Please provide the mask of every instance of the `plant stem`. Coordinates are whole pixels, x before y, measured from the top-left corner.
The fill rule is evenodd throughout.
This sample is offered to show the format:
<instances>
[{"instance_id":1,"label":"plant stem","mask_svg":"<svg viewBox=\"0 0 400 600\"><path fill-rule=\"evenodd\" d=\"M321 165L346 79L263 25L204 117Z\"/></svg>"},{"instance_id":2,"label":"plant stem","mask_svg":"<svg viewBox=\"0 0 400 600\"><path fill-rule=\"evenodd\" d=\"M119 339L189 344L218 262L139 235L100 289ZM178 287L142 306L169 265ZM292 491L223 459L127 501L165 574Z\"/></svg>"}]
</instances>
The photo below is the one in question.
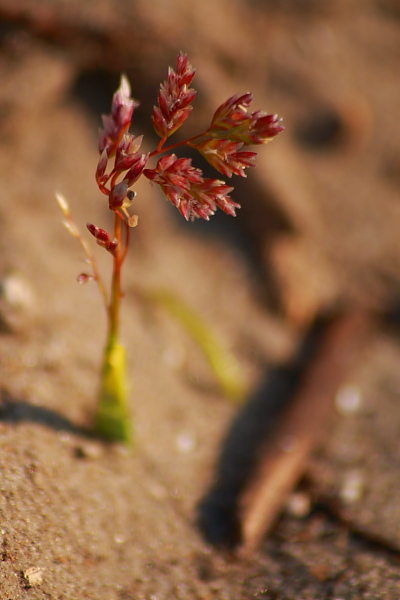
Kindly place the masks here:
<instances>
[{"instance_id":1,"label":"plant stem","mask_svg":"<svg viewBox=\"0 0 400 600\"><path fill-rule=\"evenodd\" d=\"M132 441L132 428L128 409L126 377L126 357L125 348L115 340L108 341L104 350L103 363L101 374L100 386L98 402L95 417L95 429L97 433L111 441L121 442L125 444L130 445Z\"/></svg>"},{"instance_id":2,"label":"plant stem","mask_svg":"<svg viewBox=\"0 0 400 600\"><path fill-rule=\"evenodd\" d=\"M121 219L115 211L114 216L114 236L118 241L117 251L113 257L113 269L111 287L111 294L109 308L109 320L108 343L116 342L118 338L119 328L119 317L121 294L121 267L122 263L121 258L121 250L122 234Z\"/></svg>"},{"instance_id":3,"label":"plant stem","mask_svg":"<svg viewBox=\"0 0 400 600\"><path fill-rule=\"evenodd\" d=\"M162 147L166 140L161 140L156 149L152 152L151 152L149 156L152 157L165 152L170 151L182 146L187 145L191 142L207 135L208 134L208 130L203 133L199 134L192 137L179 142L177 142L168 146Z\"/></svg>"},{"instance_id":4,"label":"plant stem","mask_svg":"<svg viewBox=\"0 0 400 600\"><path fill-rule=\"evenodd\" d=\"M212 330L200 316L175 295L167 291L159 290L145 292L142 296L147 300L158 304L168 311L184 328L201 350L213 371L221 389L226 396L233 401L240 402L245 397L246 391L246 386L242 372L239 365L232 354L220 343L214 335Z\"/></svg>"},{"instance_id":5,"label":"plant stem","mask_svg":"<svg viewBox=\"0 0 400 600\"><path fill-rule=\"evenodd\" d=\"M129 233L127 229L124 249L122 246L122 216L114 212L114 236L118 241L117 250L113 256L113 267L110 302L108 306L108 334L104 353L98 404L95 419L95 428L98 433L112 441L117 441L130 445L132 436L130 419L128 410L126 376L126 359L125 348L118 343L119 332L119 316L122 293L121 288L121 268L126 255Z\"/></svg>"}]
</instances>

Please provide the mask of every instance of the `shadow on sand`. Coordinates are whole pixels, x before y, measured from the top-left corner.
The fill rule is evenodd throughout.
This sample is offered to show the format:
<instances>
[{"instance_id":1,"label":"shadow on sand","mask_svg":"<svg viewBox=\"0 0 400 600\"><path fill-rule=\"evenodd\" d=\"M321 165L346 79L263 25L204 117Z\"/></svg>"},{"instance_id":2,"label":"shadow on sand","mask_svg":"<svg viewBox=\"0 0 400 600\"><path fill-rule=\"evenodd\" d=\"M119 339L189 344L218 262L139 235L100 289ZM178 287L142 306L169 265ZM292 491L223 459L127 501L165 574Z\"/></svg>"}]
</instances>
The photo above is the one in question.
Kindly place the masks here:
<instances>
[{"instance_id":1,"label":"shadow on sand","mask_svg":"<svg viewBox=\"0 0 400 600\"><path fill-rule=\"evenodd\" d=\"M326 319L321 319L314 326L304 340L294 358L287 364L276 366L269 370L258 388L234 418L223 444L216 465L212 484L200 502L198 508L198 525L205 540L212 545L232 550L242 541L238 511L241 494L252 477L262 448L275 428L283 411L289 404L302 379L302 375L318 348L318 344L327 323Z\"/></svg>"},{"instance_id":2,"label":"shadow on sand","mask_svg":"<svg viewBox=\"0 0 400 600\"><path fill-rule=\"evenodd\" d=\"M0 392L0 422L16 424L26 422L37 423L55 431L62 431L93 439L95 437L92 431L88 428L78 426L67 418L52 410L38 405L34 405L22 400L18 400L14 398L6 391L3 388Z\"/></svg>"}]
</instances>

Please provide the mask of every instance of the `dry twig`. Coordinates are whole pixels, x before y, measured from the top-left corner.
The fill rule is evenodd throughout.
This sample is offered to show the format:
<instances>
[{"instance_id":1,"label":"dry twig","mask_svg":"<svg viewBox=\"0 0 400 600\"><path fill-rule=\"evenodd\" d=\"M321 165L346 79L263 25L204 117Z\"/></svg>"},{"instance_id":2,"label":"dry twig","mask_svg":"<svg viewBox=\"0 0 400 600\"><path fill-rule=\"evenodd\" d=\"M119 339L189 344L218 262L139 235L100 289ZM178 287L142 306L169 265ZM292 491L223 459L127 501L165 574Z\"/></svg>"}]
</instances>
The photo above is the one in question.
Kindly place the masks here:
<instances>
[{"instance_id":1,"label":"dry twig","mask_svg":"<svg viewBox=\"0 0 400 600\"><path fill-rule=\"evenodd\" d=\"M300 387L285 412L271 439L262 447L257 465L238 502L238 515L241 531L240 554L247 555L253 551L272 524L286 496L302 475L309 454L320 440L332 409L335 392L345 376L371 329L372 319L368 313L356 312L337 317L330 323L324 333L315 357L304 374Z\"/></svg>"}]
</instances>

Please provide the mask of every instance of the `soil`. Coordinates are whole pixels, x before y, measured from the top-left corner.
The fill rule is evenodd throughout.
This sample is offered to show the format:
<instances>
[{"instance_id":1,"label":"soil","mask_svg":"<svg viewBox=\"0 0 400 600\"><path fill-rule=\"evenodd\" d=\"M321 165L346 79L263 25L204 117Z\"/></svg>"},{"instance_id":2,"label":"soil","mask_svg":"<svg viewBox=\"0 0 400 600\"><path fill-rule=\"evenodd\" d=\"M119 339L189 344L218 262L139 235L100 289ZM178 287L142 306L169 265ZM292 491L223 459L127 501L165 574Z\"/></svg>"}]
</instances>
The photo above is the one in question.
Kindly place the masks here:
<instances>
[{"instance_id":1,"label":"soil","mask_svg":"<svg viewBox=\"0 0 400 600\"><path fill-rule=\"evenodd\" d=\"M399 443L400 349L396 319L385 320L389 307L397 306L400 266L400 162L399 85L400 10L395 0L335 0L326 6L312 0L189 2L125 2L87 2L0 0L0 168L2 187L0 206L0 600L103 600L236 599L398 599L400 592L400 450ZM136 124L150 148L154 142L148 122L158 85L181 48L197 68L198 102L188 127L196 130L231 93L255 90L258 106L283 115L287 131L260 151L259 165L237 189L234 198L244 206L236 219L216 214L209 223L185 223L147 181L137 183L135 205L139 220L125 268L122 339L127 348L135 438L133 451L98 440L90 432L105 332L104 308L94 284L76 285L76 276L87 269L80 246L65 230L54 197L57 190L67 197L76 222L83 231L87 220L107 229L110 213L95 185L96 139L101 113L106 113L121 70L128 72L134 96L142 101ZM210 545L199 525L199 513L215 482L218 460L241 411L222 394L199 349L169 314L138 299L137 290L170 290L200 314L238 361L246 381L249 403L279 363L289 361L318 310L352 304L374 311L380 318L377 330L338 391L330 430L305 467L305 475L256 554L244 559ZM109 273L109 256L95 248L103 273Z\"/></svg>"}]
</instances>

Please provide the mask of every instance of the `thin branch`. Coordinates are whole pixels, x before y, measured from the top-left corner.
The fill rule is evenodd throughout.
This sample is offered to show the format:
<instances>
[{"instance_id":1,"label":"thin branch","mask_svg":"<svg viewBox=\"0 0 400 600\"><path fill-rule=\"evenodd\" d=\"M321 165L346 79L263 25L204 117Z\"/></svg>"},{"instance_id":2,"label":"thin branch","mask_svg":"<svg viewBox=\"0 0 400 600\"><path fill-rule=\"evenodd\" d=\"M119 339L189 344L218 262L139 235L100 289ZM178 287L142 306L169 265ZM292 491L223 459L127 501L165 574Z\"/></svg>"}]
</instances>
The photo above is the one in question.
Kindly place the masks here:
<instances>
[{"instance_id":1,"label":"thin branch","mask_svg":"<svg viewBox=\"0 0 400 600\"><path fill-rule=\"evenodd\" d=\"M254 550L273 523L287 495L302 475L308 457L324 432L328 418L332 411L335 393L371 330L373 321L370 315L361 311L342 315L331 322L323 336L317 354L304 375L300 388L286 410L273 436L261 450L257 466L239 500L238 513L241 532L241 544L239 550L240 555L248 555Z\"/></svg>"}]
</instances>

